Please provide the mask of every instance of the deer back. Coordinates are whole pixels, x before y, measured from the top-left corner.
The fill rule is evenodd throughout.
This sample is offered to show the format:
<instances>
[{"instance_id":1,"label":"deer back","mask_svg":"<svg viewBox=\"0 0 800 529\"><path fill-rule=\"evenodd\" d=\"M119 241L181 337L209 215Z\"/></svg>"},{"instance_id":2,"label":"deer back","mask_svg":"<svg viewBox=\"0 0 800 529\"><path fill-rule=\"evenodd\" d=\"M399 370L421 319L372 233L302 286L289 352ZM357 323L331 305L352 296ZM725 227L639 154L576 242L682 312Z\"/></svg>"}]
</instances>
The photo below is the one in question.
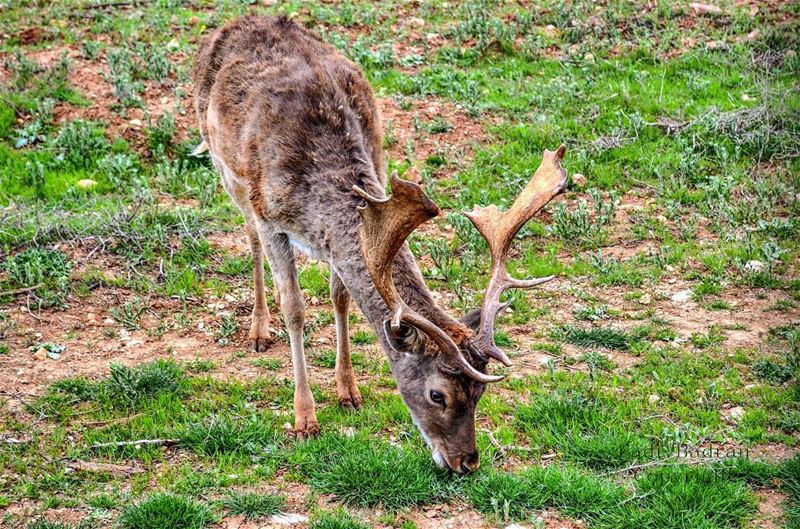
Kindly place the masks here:
<instances>
[{"instance_id":1,"label":"deer back","mask_svg":"<svg viewBox=\"0 0 800 529\"><path fill-rule=\"evenodd\" d=\"M255 212L266 220L290 223L302 220L304 208L326 215L334 214L336 205L325 201L340 194L350 196L353 185L374 189L384 185L381 127L371 88L356 66L300 25L284 17L268 18L252 16L235 20L215 31L202 42L194 67L195 105L201 133L214 155L248 184L250 201Z\"/></svg>"}]
</instances>

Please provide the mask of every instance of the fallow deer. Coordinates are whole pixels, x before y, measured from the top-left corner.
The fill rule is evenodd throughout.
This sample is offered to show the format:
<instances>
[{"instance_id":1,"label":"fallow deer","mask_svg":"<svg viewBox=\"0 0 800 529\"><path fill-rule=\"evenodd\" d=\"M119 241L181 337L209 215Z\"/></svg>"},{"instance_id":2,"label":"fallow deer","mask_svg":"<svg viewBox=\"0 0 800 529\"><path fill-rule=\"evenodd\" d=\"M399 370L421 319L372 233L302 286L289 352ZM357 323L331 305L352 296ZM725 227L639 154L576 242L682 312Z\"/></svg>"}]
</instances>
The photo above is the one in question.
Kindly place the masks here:
<instances>
[{"instance_id":1,"label":"fallow deer","mask_svg":"<svg viewBox=\"0 0 800 529\"><path fill-rule=\"evenodd\" d=\"M386 199L381 124L371 88L357 67L302 26L286 18L245 17L230 22L208 36L200 46L193 72L195 103L202 139L229 195L242 212L254 264L255 297L250 335L254 351L264 351L270 342L269 313L265 296L263 257L269 262L278 303L288 332L295 382L295 433L301 439L319 432L303 349L304 301L298 279L292 247L329 264L337 343L335 379L339 403L348 409L363 405L351 364L348 333L348 313L351 296L376 332L404 400L439 466L466 474L479 466L475 435L475 408L487 384L503 378L486 373L489 358L510 366L512 361L494 343L495 318L503 306L499 298L507 288L529 288L552 279L517 280L507 274L506 262L512 238L527 221L564 188L567 172L560 167L565 148L545 152L542 164L507 213L490 206L465 213L488 242L494 266L481 309L459 321L445 312L434 300L405 241L414 229L440 212L417 184L391 176L391 196Z\"/></svg>"}]
</instances>

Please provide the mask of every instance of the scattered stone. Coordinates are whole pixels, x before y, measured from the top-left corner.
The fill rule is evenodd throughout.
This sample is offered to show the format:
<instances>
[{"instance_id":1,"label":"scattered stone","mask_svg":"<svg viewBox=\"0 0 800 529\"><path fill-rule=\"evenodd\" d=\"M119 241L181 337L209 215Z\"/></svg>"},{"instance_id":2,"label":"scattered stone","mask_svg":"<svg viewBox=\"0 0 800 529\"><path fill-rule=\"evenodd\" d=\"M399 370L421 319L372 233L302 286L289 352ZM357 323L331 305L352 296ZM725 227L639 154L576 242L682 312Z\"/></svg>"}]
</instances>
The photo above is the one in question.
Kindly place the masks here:
<instances>
[{"instance_id":1,"label":"scattered stone","mask_svg":"<svg viewBox=\"0 0 800 529\"><path fill-rule=\"evenodd\" d=\"M76 182L76 186L81 189L90 189L97 185L97 183L95 180L86 178L88 179L83 179L79 180Z\"/></svg>"},{"instance_id":2,"label":"scattered stone","mask_svg":"<svg viewBox=\"0 0 800 529\"><path fill-rule=\"evenodd\" d=\"M299 514L291 513L282 513L280 514L273 515L270 519L272 522L280 525L292 525L304 523L308 520L308 517Z\"/></svg>"},{"instance_id":3,"label":"scattered stone","mask_svg":"<svg viewBox=\"0 0 800 529\"><path fill-rule=\"evenodd\" d=\"M639 298L639 303L643 305L647 305L651 304L652 300L650 294L646 293Z\"/></svg>"},{"instance_id":4,"label":"scattered stone","mask_svg":"<svg viewBox=\"0 0 800 529\"><path fill-rule=\"evenodd\" d=\"M723 13L723 9L718 6L709 4L693 2L690 5L691 10L697 13L718 15Z\"/></svg>"},{"instance_id":5,"label":"scattered stone","mask_svg":"<svg viewBox=\"0 0 800 529\"><path fill-rule=\"evenodd\" d=\"M660 401L660 397L658 395L652 394L648 396L648 401L650 404L654 404Z\"/></svg>"},{"instance_id":6,"label":"scattered stone","mask_svg":"<svg viewBox=\"0 0 800 529\"><path fill-rule=\"evenodd\" d=\"M744 269L749 272L754 273L758 273L763 271L765 267L764 263L760 261L756 260L750 260L745 264Z\"/></svg>"},{"instance_id":7,"label":"scattered stone","mask_svg":"<svg viewBox=\"0 0 800 529\"><path fill-rule=\"evenodd\" d=\"M46 360L48 356L49 351L45 348L40 348L33 354L33 358L40 361Z\"/></svg>"},{"instance_id":8,"label":"scattered stone","mask_svg":"<svg viewBox=\"0 0 800 529\"><path fill-rule=\"evenodd\" d=\"M731 408L724 413L725 417L733 422L737 422L744 416L745 412L744 408L740 406L735 407Z\"/></svg>"},{"instance_id":9,"label":"scattered stone","mask_svg":"<svg viewBox=\"0 0 800 529\"><path fill-rule=\"evenodd\" d=\"M550 357L546 355L540 355L537 360L539 364L543 367L547 367L552 361L553 363L553 358Z\"/></svg>"},{"instance_id":10,"label":"scattered stone","mask_svg":"<svg viewBox=\"0 0 800 529\"><path fill-rule=\"evenodd\" d=\"M586 185L587 181L586 177L582 174L581 173L577 173L573 175L572 176L572 183L577 187L582 187Z\"/></svg>"},{"instance_id":11,"label":"scattered stone","mask_svg":"<svg viewBox=\"0 0 800 529\"><path fill-rule=\"evenodd\" d=\"M441 514L439 510L435 508L432 508L425 511L424 514L426 518L432 519L440 517Z\"/></svg>"},{"instance_id":12,"label":"scattered stone","mask_svg":"<svg viewBox=\"0 0 800 529\"><path fill-rule=\"evenodd\" d=\"M692 290L682 290L677 292L671 296L671 300L676 303L685 303L692 299Z\"/></svg>"}]
</instances>

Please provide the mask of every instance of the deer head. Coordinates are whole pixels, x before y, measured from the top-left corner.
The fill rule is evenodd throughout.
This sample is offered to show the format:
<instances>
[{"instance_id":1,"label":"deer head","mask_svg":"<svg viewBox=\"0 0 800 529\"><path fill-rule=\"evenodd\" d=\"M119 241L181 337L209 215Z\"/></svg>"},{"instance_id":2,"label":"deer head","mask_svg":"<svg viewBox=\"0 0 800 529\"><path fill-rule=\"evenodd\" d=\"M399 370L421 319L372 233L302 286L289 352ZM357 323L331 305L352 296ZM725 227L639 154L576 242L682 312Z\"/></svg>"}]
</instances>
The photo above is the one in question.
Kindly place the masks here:
<instances>
[{"instance_id":1,"label":"deer head","mask_svg":"<svg viewBox=\"0 0 800 529\"><path fill-rule=\"evenodd\" d=\"M489 374L487 370L488 359L495 359L507 366L513 365L507 355L496 346L494 339L495 318L504 306L499 299L507 288L530 288L550 280L553 276L519 281L508 274L506 264L512 240L525 223L564 189L567 174L560 164L566 148L562 145L556 152L545 150L541 165L507 212L501 212L494 204L465 214L488 242L492 259L492 271L478 318L472 318L477 335L462 325L437 325L409 307L398 294L393 280L392 269L395 256L411 233L422 223L438 215L439 209L418 185L392 176L390 198L376 198L357 186L352 190L366 201L361 208L360 244L367 268L377 290L391 311L392 317L383 323L388 342L397 354L393 356L392 368L403 398L432 451L434 460L441 468L446 466L459 473L469 473L479 467L474 424L476 406L488 383L500 381L503 377Z\"/></svg>"}]
</instances>

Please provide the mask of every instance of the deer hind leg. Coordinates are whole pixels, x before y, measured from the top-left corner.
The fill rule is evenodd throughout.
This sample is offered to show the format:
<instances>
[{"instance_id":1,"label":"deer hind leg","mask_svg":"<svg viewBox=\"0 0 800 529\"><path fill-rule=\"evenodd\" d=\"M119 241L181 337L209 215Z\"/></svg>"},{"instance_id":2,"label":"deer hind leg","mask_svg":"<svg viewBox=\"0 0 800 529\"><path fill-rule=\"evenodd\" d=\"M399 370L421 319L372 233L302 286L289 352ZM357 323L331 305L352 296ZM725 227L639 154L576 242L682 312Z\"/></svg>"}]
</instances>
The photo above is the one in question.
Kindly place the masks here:
<instances>
[{"instance_id":1,"label":"deer hind leg","mask_svg":"<svg viewBox=\"0 0 800 529\"><path fill-rule=\"evenodd\" d=\"M252 348L256 352L265 352L271 342L269 326L270 314L266 299L264 279L264 252L256 229L252 223L248 222L246 226L246 230L251 250L254 267L254 302L251 325L249 336Z\"/></svg>"},{"instance_id":2,"label":"deer hind leg","mask_svg":"<svg viewBox=\"0 0 800 529\"><path fill-rule=\"evenodd\" d=\"M338 398L340 405L347 409L356 409L361 407L363 401L357 385L351 362L349 339L348 320L350 297L349 293L336 272L331 269L330 289L335 318L337 349L335 369L335 379Z\"/></svg>"},{"instance_id":3,"label":"deer hind leg","mask_svg":"<svg viewBox=\"0 0 800 529\"><path fill-rule=\"evenodd\" d=\"M295 420L294 430L298 439L304 439L319 434L319 426L315 412L315 402L309 386L304 352L303 335L305 310L303 296L299 284L292 248L286 235L262 231L262 241L265 253L271 269L274 283L280 294L280 307L289 337L295 382L294 404Z\"/></svg>"}]
</instances>

